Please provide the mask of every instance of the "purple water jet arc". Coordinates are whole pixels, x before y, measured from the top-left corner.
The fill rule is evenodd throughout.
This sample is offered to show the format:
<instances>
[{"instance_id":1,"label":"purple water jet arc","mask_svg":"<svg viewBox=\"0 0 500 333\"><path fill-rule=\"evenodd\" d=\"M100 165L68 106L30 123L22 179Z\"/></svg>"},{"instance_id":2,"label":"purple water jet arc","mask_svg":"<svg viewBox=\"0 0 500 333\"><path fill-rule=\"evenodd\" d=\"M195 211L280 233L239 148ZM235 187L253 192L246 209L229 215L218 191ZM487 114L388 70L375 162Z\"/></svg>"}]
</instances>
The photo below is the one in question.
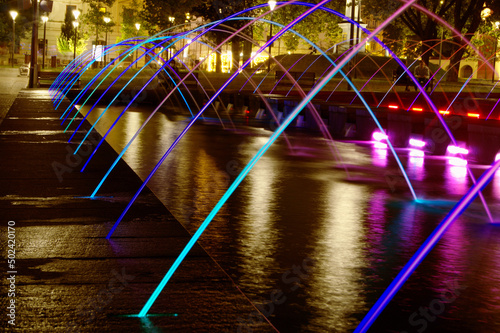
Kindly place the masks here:
<instances>
[{"instance_id":1,"label":"purple water jet arc","mask_svg":"<svg viewBox=\"0 0 500 333\"><path fill-rule=\"evenodd\" d=\"M387 305L397 292L441 238L453 223L458 218L477 196L482 189L486 186L495 174L500 165L500 160L498 160L478 179L476 183L462 198L421 246L408 262L389 286L361 322L354 332L359 333L366 332Z\"/></svg>"}]
</instances>

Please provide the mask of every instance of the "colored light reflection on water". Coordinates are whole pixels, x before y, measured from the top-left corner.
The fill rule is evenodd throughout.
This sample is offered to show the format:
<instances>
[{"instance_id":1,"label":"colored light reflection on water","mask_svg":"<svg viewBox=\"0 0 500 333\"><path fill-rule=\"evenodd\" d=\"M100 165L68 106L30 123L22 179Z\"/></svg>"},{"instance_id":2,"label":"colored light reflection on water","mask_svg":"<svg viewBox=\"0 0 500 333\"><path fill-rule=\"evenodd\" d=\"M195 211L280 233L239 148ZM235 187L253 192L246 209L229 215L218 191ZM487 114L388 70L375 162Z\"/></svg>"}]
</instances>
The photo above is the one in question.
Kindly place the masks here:
<instances>
[{"instance_id":1,"label":"colored light reflection on water","mask_svg":"<svg viewBox=\"0 0 500 333\"><path fill-rule=\"evenodd\" d=\"M427 199L420 204L413 201L395 162L385 148L376 148L371 144L337 143L338 150L353 177L348 182L345 170L334 162L328 146L322 138L312 138L305 133L289 131L289 140L296 151L290 151L284 140L277 142L255 167L214 220L201 239L201 244L235 280L245 294L256 304L266 303L274 289L282 290L287 300L282 304L276 305L269 318L279 330L285 332L341 332L353 330L371 305L435 226L471 185L463 160L448 157L438 158L424 156L419 150L409 150L403 161L418 194ZM422 306L426 306L454 283L466 287L452 304L446 305L443 315L429 325L428 332L500 331L500 323L488 319L500 316L500 296L498 272L500 261L500 229L488 224L481 204L476 201L453 226L384 312L373 328L374 332L399 331L417 331L409 322L409 317ZM186 136L149 184L154 192L189 231L194 232L241 169L272 133L261 129L245 128L237 131L225 130L213 125L198 125ZM143 179L186 124L184 119L174 119L158 112L125 155L125 160ZM117 150L121 150L132 134L147 117L149 113L137 110L126 113L107 141ZM500 177L498 172L485 194L493 213L499 215ZM303 275L292 272L307 258L314 260L313 270ZM102 121L101 134L116 118L120 109L110 109Z\"/></svg>"}]
</instances>

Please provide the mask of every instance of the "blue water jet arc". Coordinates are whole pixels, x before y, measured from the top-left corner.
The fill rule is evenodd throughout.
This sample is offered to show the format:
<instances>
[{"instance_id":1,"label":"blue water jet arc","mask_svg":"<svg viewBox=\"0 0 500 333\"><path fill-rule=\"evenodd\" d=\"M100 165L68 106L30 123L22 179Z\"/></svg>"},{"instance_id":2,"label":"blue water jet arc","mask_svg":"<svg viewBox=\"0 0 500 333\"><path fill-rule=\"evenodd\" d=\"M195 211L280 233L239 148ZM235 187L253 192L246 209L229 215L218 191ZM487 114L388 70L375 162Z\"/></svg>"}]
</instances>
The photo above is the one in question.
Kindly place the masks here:
<instances>
[{"instance_id":1,"label":"blue water jet arc","mask_svg":"<svg viewBox=\"0 0 500 333\"><path fill-rule=\"evenodd\" d=\"M198 229L171 267L140 312L138 317L145 317L150 308L180 264L220 209L250 171L253 167L279 136L284 131L300 112L312 99L351 58L358 52L362 45L360 44L333 70L317 85L309 93L306 98L302 100L292 113L286 119L274 133L266 143L257 153L241 172ZM416 0L411 0L396 11L393 15L399 15ZM387 25L389 21L385 21L368 37L372 37ZM314 10L325 2L324 1L304 13Z\"/></svg>"}]
</instances>

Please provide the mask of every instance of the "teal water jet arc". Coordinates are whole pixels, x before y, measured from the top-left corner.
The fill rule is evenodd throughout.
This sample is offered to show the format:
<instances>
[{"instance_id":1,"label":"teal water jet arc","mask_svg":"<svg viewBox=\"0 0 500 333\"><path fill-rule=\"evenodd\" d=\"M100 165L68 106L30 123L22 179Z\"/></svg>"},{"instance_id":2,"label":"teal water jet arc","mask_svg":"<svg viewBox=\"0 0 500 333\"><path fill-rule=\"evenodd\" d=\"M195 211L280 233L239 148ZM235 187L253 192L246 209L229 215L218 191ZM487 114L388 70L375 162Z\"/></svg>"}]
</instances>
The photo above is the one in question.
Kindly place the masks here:
<instances>
[{"instance_id":1,"label":"teal water jet arc","mask_svg":"<svg viewBox=\"0 0 500 333\"><path fill-rule=\"evenodd\" d=\"M144 318L163 288L192 247L227 200L266 151L291 123L294 119L311 100L346 63L359 51L359 46L357 49L353 49L346 58L333 70L327 74L307 96L299 104L285 120L257 154L243 170L211 212L200 227L169 270L149 300L139 314L130 316ZM445 232L447 228L470 203L475 195L479 194L479 191L485 186L500 165L496 164L480 178L476 184L450 213L443 222L447 227L439 227L439 236L431 236L434 243L438 241L440 236ZM424 251L418 255L416 260L408 264L410 268L395 285L398 288L402 285L411 272L432 248L432 244L427 242L423 245ZM398 290L393 288L389 293L390 298L384 296L386 300L381 303L377 303L375 312L370 312L368 321L360 323L359 332L364 332L369 326L371 321L382 311L383 307ZM409 5L416 1L411 1L401 8L399 12ZM375 31L369 35L372 37L378 32ZM265 48L269 43L274 41L275 39L262 46ZM171 150L170 148L164 156L165 158ZM164 158L157 164L160 165ZM320 9L317 5L314 9ZM220 91L226 87L227 83ZM187 126L186 131L190 128Z\"/></svg>"},{"instance_id":2,"label":"teal water jet arc","mask_svg":"<svg viewBox=\"0 0 500 333\"><path fill-rule=\"evenodd\" d=\"M272 144L300 112L312 99L349 60L358 52L362 45L360 44L333 70L324 78L321 81L317 86L312 89L306 98L302 100L299 104L274 133L266 143L245 167L238 176L208 216L198 229L165 276L162 280L140 312L138 317L145 317L156 299L187 254L194 245L211 221L220 209L257 162ZM314 10L328 1L324 0L316 6L307 11L296 19L296 22L306 14ZM416 0L412 0L398 10L394 15L400 14ZM369 37L375 36L377 32L377 28ZM383 29L384 23L378 29ZM390 21L385 21L385 26ZM273 41L272 39L268 43Z\"/></svg>"}]
</instances>

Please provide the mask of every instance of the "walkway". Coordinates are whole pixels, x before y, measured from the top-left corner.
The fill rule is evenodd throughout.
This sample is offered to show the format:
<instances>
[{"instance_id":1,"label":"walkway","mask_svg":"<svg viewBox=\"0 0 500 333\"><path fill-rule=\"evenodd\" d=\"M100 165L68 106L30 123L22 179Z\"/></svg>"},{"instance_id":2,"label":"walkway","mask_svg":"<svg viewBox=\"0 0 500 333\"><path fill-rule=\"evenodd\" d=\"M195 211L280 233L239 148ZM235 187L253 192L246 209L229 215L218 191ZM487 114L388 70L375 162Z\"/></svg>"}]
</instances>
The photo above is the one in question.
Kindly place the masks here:
<instances>
[{"instance_id":1,"label":"walkway","mask_svg":"<svg viewBox=\"0 0 500 333\"><path fill-rule=\"evenodd\" d=\"M46 89L22 90L12 103L12 94L0 94L1 105L12 105L0 128L0 232L16 242L7 242L7 237L2 237L1 248L4 259L15 248L15 262L11 268L3 260L6 273L2 279L2 308L14 302L16 317L2 319L5 327L17 332L178 332L235 332L240 320L246 322L255 309L220 268L199 246L195 246L151 309L150 314L160 314L143 319L124 316L138 313L189 238L189 234L147 188L120 225L111 241L104 240L105 236L140 184L140 180L122 160L100 193L102 197L96 200L86 199L117 155L108 144L104 144L85 173L79 172L84 156L71 154L76 145L67 143L70 134L63 133L59 120L60 112L53 108ZM248 329L254 332L274 332L268 324L258 323ZM255 320L260 323L264 318L254 315ZM14 320L15 326L7 324L7 320ZM7 286L15 295L6 293ZM18 84L12 83L11 92ZM13 227L7 231L9 222Z\"/></svg>"}]
</instances>

